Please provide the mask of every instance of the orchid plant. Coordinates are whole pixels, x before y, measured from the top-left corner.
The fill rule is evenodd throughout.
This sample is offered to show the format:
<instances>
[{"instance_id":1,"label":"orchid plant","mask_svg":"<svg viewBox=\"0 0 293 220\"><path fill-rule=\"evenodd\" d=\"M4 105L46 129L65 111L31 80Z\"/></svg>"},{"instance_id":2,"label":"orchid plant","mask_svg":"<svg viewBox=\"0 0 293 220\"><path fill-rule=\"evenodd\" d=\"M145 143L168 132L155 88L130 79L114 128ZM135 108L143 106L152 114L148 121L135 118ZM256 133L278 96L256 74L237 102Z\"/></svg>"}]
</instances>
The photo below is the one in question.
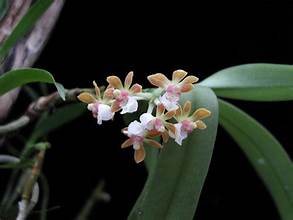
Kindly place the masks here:
<instances>
[{"instance_id":1,"label":"orchid plant","mask_svg":"<svg viewBox=\"0 0 293 220\"><path fill-rule=\"evenodd\" d=\"M47 137L50 132L79 117L88 109L99 126L122 114L127 127L121 129L126 139L121 145L122 149L132 147L134 151L135 166L145 165L149 175L143 189L128 217L129 220L172 219L193 219L210 163L219 124L226 130L239 146L270 193L282 220L293 220L293 178L292 161L284 148L266 128L242 110L222 98L259 102L288 101L293 100L293 65L265 64L246 64L223 69L198 83L199 79L183 70L173 71L171 79L161 73L151 74L146 77L152 88L143 88L137 83L133 83L134 73L130 72L126 75L124 82L117 76L108 76L106 80L108 84L100 86L93 80L93 88L83 88L65 89L61 84L56 82L52 74L45 70L32 68L23 68L5 69L8 52L15 47L18 40L23 38L54 1L50 0L33 1L33 6L26 5L28 10L11 32L0 45L1 72L0 81L0 107L6 107L6 111L0 111L0 117L9 110L9 102L17 92L17 88L33 82L54 84L57 92L38 94L29 87L23 87L33 100L25 112L16 119L0 126L0 145L15 137L16 131L26 128L26 135L30 130L26 126L34 123L31 133L23 138L24 142L20 152L14 156L0 153L0 168L13 170L12 177L2 198L0 206L0 219L14 219L21 220L28 219L42 195L40 219L45 220L47 216L48 200L48 185L42 170L45 154L51 146ZM76 218L80 220L88 218L97 200L107 202L112 198L104 189L105 182L101 182L97 187ZM10 1L4 0L0 2L0 20L5 19Z\"/></svg>"}]
</instances>

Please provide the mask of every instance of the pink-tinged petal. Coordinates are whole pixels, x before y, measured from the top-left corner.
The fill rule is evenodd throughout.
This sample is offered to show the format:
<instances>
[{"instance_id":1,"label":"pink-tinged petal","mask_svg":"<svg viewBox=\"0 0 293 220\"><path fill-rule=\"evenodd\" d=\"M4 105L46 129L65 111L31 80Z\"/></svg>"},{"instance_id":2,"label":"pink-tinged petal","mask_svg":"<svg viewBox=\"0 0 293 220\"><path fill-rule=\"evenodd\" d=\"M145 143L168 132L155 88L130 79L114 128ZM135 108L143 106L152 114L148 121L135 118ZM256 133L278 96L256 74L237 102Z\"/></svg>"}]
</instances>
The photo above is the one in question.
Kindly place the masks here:
<instances>
[{"instance_id":1,"label":"pink-tinged petal","mask_svg":"<svg viewBox=\"0 0 293 220\"><path fill-rule=\"evenodd\" d=\"M193 89L193 85L190 83L186 84L184 84L181 86L181 90L179 90L183 93L185 93L191 91Z\"/></svg>"},{"instance_id":2,"label":"pink-tinged petal","mask_svg":"<svg viewBox=\"0 0 293 220\"><path fill-rule=\"evenodd\" d=\"M159 73L155 74L154 74L147 77L147 78L152 85L162 88L165 88L167 84L171 83L170 82L168 78L163 74Z\"/></svg>"},{"instance_id":3,"label":"pink-tinged petal","mask_svg":"<svg viewBox=\"0 0 293 220\"><path fill-rule=\"evenodd\" d=\"M141 85L136 83L137 84L135 84L130 88L130 92L134 94L139 93L143 92L142 91L142 86Z\"/></svg>"},{"instance_id":4,"label":"pink-tinged petal","mask_svg":"<svg viewBox=\"0 0 293 220\"><path fill-rule=\"evenodd\" d=\"M84 92L80 94L76 97L80 100L80 101L86 103L86 104L90 104L97 101L97 99L91 94L87 92Z\"/></svg>"},{"instance_id":5,"label":"pink-tinged petal","mask_svg":"<svg viewBox=\"0 0 293 220\"><path fill-rule=\"evenodd\" d=\"M136 120L132 122L131 122L128 127L128 135L129 137L133 136L137 136L144 137L144 128L142 124Z\"/></svg>"},{"instance_id":6,"label":"pink-tinged petal","mask_svg":"<svg viewBox=\"0 0 293 220\"><path fill-rule=\"evenodd\" d=\"M100 97L100 90L95 81L93 81L94 89L95 87L95 92L97 97Z\"/></svg>"},{"instance_id":7,"label":"pink-tinged petal","mask_svg":"<svg viewBox=\"0 0 293 220\"><path fill-rule=\"evenodd\" d=\"M193 113L192 117L193 121L195 121L203 119L210 116L211 114L212 113L208 110L204 108L200 108L198 109Z\"/></svg>"},{"instance_id":8,"label":"pink-tinged petal","mask_svg":"<svg viewBox=\"0 0 293 220\"><path fill-rule=\"evenodd\" d=\"M153 127L152 123L151 123L154 118L155 120L155 118L152 114L148 113L145 113L141 115L140 118L141 123L146 129L151 130Z\"/></svg>"},{"instance_id":9,"label":"pink-tinged petal","mask_svg":"<svg viewBox=\"0 0 293 220\"><path fill-rule=\"evenodd\" d=\"M191 102L190 101L186 101L183 107L183 114L185 115L189 115L191 110Z\"/></svg>"},{"instance_id":10,"label":"pink-tinged petal","mask_svg":"<svg viewBox=\"0 0 293 220\"><path fill-rule=\"evenodd\" d=\"M178 109L178 102L175 100L171 100L167 98L167 94L165 93L164 95L159 97L159 100L161 104L163 104L167 111L172 111Z\"/></svg>"},{"instance_id":11,"label":"pink-tinged petal","mask_svg":"<svg viewBox=\"0 0 293 220\"><path fill-rule=\"evenodd\" d=\"M108 77L107 78L107 82L109 83L111 87L118 89L122 89L123 87L122 83L119 77L115 76L110 76Z\"/></svg>"},{"instance_id":12,"label":"pink-tinged petal","mask_svg":"<svg viewBox=\"0 0 293 220\"><path fill-rule=\"evenodd\" d=\"M150 145L157 148L162 148L162 145L158 142L154 140L150 139L145 139L145 142Z\"/></svg>"},{"instance_id":13,"label":"pink-tinged petal","mask_svg":"<svg viewBox=\"0 0 293 220\"><path fill-rule=\"evenodd\" d=\"M140 148L136 150L135 149L134 156L135 162L138 163L142 162L145 158L145 151L143 146L140 146Z\"/></svg>"},{"instance_id":14,"label":"pink-tinged petal","mask_svg":"<svg viewBox=\"0 0 293 220\"><path fill-rule=\"evenodd\" d=\"M193 76L188 76L179 84L192 84L196 83L199 79L197 77Z\"/></svg>"},{"instance_id":15,"label":"pink-tinged petal","mask_svg":"<svg viewBox=\"0 0 293 220\"><path fill-rule=\"evenodd\" d=\"M138 108L138 104L137 100L133 97L129 96L127 103L123 106L121 106L122 108L121 114L130 113L136 112Z\"/></svg>"},{"instance_id":16,"label":"pink-tinged petal","mask_svg":"<svg viewBox=\"0 0 293 220\"><path fill-rule=\"evenodd\" d=\"M104 91L103 98L103 99L107 99L110 100L114 98L114 93L113 95L114 89L115 88L108 88Z\"/></svg>"},{"instance_id":17,"label":"pink-tinged petal","mask_svg":"<svg viewBox=\"0 0 293 220\"><path fill-rule=\"evenodd\" d=\"M133 78L133 72L132 71L128 73L125 79L124 84L124 88L129 89L130 85L132 84Z\"/></svg>"},{"instance_id":18,"label":"pink-tinged petal","mask_svg":"<svg viewBox=\"0 0 293 220\"><path fill-rule=\"evenodd\" d=\"M111 107L107 105L103 104L99 104L98 109L97 122L98 124L102 124L102 121L107 121L112 119L114 115L115 114L111 111Z\"/></svg>"},{"instance_id":19,"label":"pink-tinged petal","mask_svg":"<svg viewBox=\"0 0 293 220\"><path fill-rule=\"evenodd\" d=\"M173 72L172 79L173 81L180 82L187 74L187 72L183 70L177 70Z\"/></svg>"},{"instance_id":20,"label":"pink-tinged petal","mask_svg":"<svg viewBox=\"0 0 293 220\"><path fill-rule=\"evenodd\" d=\"M153 128L158 131L160 132L164 132L165 131L165 127L163 122L162 119L158 118L157 118L153 120Z\"/></svg>"},{"instance_id":21,"label":"pink-tinged petal","mask_svg":"<svg viewBox=\"0 0 293 220\"><path fill-rule=\"evenodd\" d=\"M131 146L132 144L133 146L133 142L130 138L126 140L122 143L121 148L126 148Z\"/></svg>"},{"instance_id":22,"label":"pink-tinged petal","mask_svg":"<svg viewBox=\"0 0 293 220\"><path fill-rule=\"evenodd\" d=\"M198 128L202 130L207 128L207 126L203 121L199 120L198 119L195 123L196 128Z\"/></svg>"}]
</instances>

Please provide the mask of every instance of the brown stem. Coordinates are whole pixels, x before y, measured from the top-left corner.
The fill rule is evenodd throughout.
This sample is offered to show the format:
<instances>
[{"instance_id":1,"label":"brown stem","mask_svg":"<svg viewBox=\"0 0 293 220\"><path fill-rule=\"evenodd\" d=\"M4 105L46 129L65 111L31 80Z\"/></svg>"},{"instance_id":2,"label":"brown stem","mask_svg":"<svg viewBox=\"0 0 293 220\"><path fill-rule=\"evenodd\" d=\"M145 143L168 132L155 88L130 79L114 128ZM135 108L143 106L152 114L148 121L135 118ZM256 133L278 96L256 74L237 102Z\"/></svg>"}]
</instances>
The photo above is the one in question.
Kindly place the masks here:
<instances>
[{"instance_id":1,"label":"brown stem","mask_svg":"<svg viewBox=\"0 0 293 220\"><path fill-rule=\"evenodd\" d=\"M63 101L57 92L55 92L51 94L50 95L41 97L29 105L29 106L25 113L17 119L4 125L0 125L0 136L8 133L13 132L25 126L31 122L36 118L40 116L43 112L49 111L51 109L55 106L63 102ZM77 96L80 92L81 94L82 89L76 88L75 89L67 90L66 93L66 102L70 102L75 101L77 100Z\"/></svg>"}]
</instances>

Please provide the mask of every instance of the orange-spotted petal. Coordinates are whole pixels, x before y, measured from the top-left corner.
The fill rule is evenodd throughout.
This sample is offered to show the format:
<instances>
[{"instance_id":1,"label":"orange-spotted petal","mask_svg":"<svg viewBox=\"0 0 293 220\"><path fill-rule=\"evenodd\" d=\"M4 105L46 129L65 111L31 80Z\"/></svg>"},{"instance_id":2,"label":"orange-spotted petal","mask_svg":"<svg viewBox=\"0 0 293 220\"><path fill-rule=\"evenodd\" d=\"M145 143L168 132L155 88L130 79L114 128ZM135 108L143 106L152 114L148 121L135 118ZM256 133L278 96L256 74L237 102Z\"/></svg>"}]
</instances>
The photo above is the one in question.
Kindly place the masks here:
<instances>
[{"instance_id":1,"label":"orange-spotted petal","mask_svg":"<svg viewBox=\"0 0 293 220\"><path fill-rule=\"evenodd\" d=\"M177 108L175 115L176 118L180 117L182 114L182 108L180 105L179 108Z\"/></svg>"},{"instance_id":2,"label":"orange-spotted petal","mask_svg":"<svg viewBox=\"0 0 293 220\"><path fill-rule=\"evenodd\" d=\"M174 117L176 113L175 109L174 111L170 111L165 114L164 117L165 120L168 120Z\"/></svg>"},{"instance_id":3,"label":"orange-spotted petal","mask_svg":"<svg viewBox=\"0 0 293 220\"><path fill-rule=\"evenodd\" d=\"M187 72L183 70L177 70L173 72L172 79L173 81L180 82L187 74Z\"/></svg>"},{"instance_id":4,"label":"orange-spotted petal","mask_svg":"<svg viewBox=\"0 0 293 220\"><path fill-rule=\"evenodd\" d=\"M153 129L153 130L148 131L147 136L152 138L153 137L161 136L159 135L162 134L158 131Z\"/></svg>"},{"instance_id":5,"label":"orange-spotted petal","mask_svg":"<svg viewBox=\"0 0 293 220\"><path fill-rule=\"evenodd\" d=\"M203 119L211 115L211 112L208 110L204 108L200 108L198 109L193 113L192 117L193 121L195 121Z\"/></svg>"},{"instance_id":6,"label":"orange-spotted petal","mask_svg":"<svg viewBox=\"0 0 293 220\"><path fill-rule=\"evenodd\" d=\"M162 138L164 143L167 143L169 139L169 135L167 130L165 130L162 134Z\"/></svg>"},{"instance_id":7,"label":"orange-spotted petal","mask_svg":"<svg viewBox=\"0 0 293 220\"><path fill-rule=\"evenodd\" d=\"M134 155L135 162L138 163L142 162L145 158L145 150L142 144L139 149L135 150Z\"/></svg>"},{"instance_id":8,"label":"orange-spotted petal","mask_svg":"<svg viewBox=\"0 0 293 220\"><path fill-rule=\"evenodd\" d=\"M154 140L150 139L145 139L145 142L150 145L157 148L162 148L162 145L158 142Z\"/></svg>"},{"instance_id":9,"label":"orange-spotted petal","mask_svg":"<svg viewBox=\"0 0 293 220\"><path fill-rule=\"evenodd\" d=\"M188 76L180 83L185 84L192 84L196 83L199 79L197 77L193 76Z\"/></svg>"},{"instance_id":10,"label":"orange-spotted petal","mask_svg":"<svg viewBox=\"0 0 293 220\"><path fill-rule=\"evenodd\" d=\"M125 148L130 147L133 143L133 142L130 138L126 140L122 143L121 148Z\"/></svg>"},{"instance_id":11,"label":"orange-spotted petal","mask_svg":"<svg viewBox=\"0 0 293 220\"><path fill-rule=\"evenodd\" d=\"M188 84L183 84L180 89L181 92L183 93L191 91L193 89L193 85L190 83L186 83Z\"/></svg>"},{"instance_id":12,"label":"orange-spotted petal","mask_svg":"<svg viewBox=\"0 0 293 220\"><path fill-rule=\"evenodd\" d=\"M190 101L186 101L183 107L183 114L188 115L190 114L191 108L191 102Z\"/></svg>"},{"instance_id":13,"label":"orange-spotted petal","mask_svg":"<svg viewBox=\"0 0 293 220\"><path fill-rule=\"evenodd\" d=\"M155 74L154 74L147 77L147 78L152 85L163 88L170 82L168 78L163 74L159 73Z\"/></svg>"},{"instance_id":14,"label":"orange-spotted petal","mask_svg":"<svg viewBox=\"0 0 293 220\"><path fill-rule=\"evenodd\" d=\"M97 97L100 97L100 90L95 81L93 81L94 89L95 87L95 92Z\"/></svg>"},{"instance_id":15,"label":"orange-spotted petal","mask_svg":"<svg viewBox=\"0 0 293 220\"><path fill-rule=\"evenodd\" d=\"M114 112L116 112L120 110L121 109L120 104L119 102L115 100L112 105L111 107L111 111Z\"/></svg>"},{"instance_id":16,"label":"orange-spotted petal","mask_svg":"<svg viewBox=\"0 0 293 220\"><path fill-rule=\"evenodd\" d=\"M130 92L134 93L138 93L142 92L142 86L136 83L137 84L135 84L130 88Z\"/></svg>"},{"instance_id":17,"label":"orange-spotted petal","mask_svg":"<svg viewBox=\"0 0 293 220\"><path fill-rule=\"evenodd\" d=\"M104 98L105 99L109 99L110 100L114 98L114 96L113 91L114 93L114 88L110 88L112 87L108 88L104 91L103 99Z\"/></svg>"},{"instance_id":18,"label":"orange-spotted petal","mask_svg":"<svg viewBox=\"0 0 293 220\"><path fill-rule=\"evenodd\" d=\"M132 71L128 73L125 79L124 83L124 87L127 89L129 89L130 85L132 84L133 78L133 71Z\"/></svg>"},{"instance_id":19,"label":"orange-spotted petal","mask_svg":"<svg viewBox=\"0 0 293 220\"><path fill-rule=\"evenodd\" d=\"M171 123L167 123L169 122L165 123L166 128L172 132L174 135L176 133L176 129L174 125Z\"/></svg>"},{"instance_id":20,"label":"orange-spotted petal","mask_svg":"<svg viewBox=\"0 0 293 220\"><path fill-rule=\"evenodd\" d=\"M157 105L156 114L156 116L159 116L163 114L165 110L165 109L164 105L160 103L160 104Z\"/></svg>"},{"instance_id":21,"label":"orange-spotted petal","mask_svg":"<svg viewBox=\"0 0 293 220\"><path fill-rule=\"evenodd\" d=\"M79 99L79 100L87 104L90 104L97 101L97 99L91 94L87 92L84 92L80 94L76 97Z\"/></svg>"},{"instance_id":22,"label":"orange-spotted petal","mask_svg":"<svg viewBox=\"0 0 293 220\"><path fill-rule=\"evenodd\" d=\"M121 81L119 77L115 76L109 76L108 78L107 76L107 81L110 85L110 86L114 88L119 89L123 88L122 82Z\"/></svg>"},{"instance_id":23,"label":"orange-spotted petal","mask_svg":"<svg viewBox=\"0 0 293 220\"><path fill-rule=\"evenodd\" d=\"M207 127L205 123L203 121L199 120L198 119L195 123L196 127L200 129L205 129Z\"/></svg>"}]
</instances>

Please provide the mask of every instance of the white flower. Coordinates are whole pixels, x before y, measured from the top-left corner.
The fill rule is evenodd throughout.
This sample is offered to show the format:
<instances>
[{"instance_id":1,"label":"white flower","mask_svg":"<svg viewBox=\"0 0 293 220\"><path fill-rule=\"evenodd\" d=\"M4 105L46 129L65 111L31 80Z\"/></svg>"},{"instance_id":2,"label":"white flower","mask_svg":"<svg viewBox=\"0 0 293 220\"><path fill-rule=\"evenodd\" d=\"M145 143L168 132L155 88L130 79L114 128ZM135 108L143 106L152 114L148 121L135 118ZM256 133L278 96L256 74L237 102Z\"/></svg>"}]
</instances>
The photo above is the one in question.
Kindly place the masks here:
<instances>
[{"instance_id":1,"label":"white flower","mask_svg":"<svg viewBox=\"0 0 293 220\"><path fill-rule=\"evenodd\" d=\"M88 105L88 109L93 112L92 113L95 118L97 118L97 122L99 125L102 124L102 121L107 121L112 119L114 115L115 114L111 111L111 107L108 105L97 102L89 104Z\"/></svg>"},{"instance_id":2,"label":"white flower","mask_svg":"<svg viewBox=\"0 0 293 220\"><path fill-rule=\"evenodd\" d=\"M131 142L133 146L133 149L138 150L141 148L144 138L145 134L145 130L143 125L139 122L135 120L136 121L131 122L128 127L128 130L124 132L130 139Z\"/></svg>"},{"instance_id":3,"label":"white flower","mask_svg":"<svg viewBox=\"0 0 293 220\"><path fill-rule=\"evenodd\" d=\"M143 123L141 123L136 120L134 121L129 124L127 133L128 137L134 136L132 135L144 137L144 126L141 124Z\"/></svg>"},{"instance_id":4,"label":"white flower","mask_svg":"<svg viewBox=\"0 0 293 220\"><path fill-rule=\"evenodd\" d=\"M121 106L122 109L121 114L130 113L136 112L138 108L138 104L137 100L133 97L131 96L126 97L129 99L127 101L124 105L124 102Z\"/></svg>"},{"instance_id":5,"label":"white flower","mask_svg":"<svg viewBox=\"0 0 293 220\"><path fill-rule=\"evenodd\" d=\"M192 121L186 120L183 121L176 124L174 124L175 128L175 134L173 133L169 130L169 133L170 137L174 138L176 143L179 143L177 144L182 145L182 141L187 138L188 134L190 134L193 130L195 127Z\"/></svg>"},{"instance_id":6,"label":"white flower","mask_svg":"<svg viewBox=\"0 0 293 220\"><path fill-rule=\"evenodd\" d=\"M107 80L110 86L110 87L115 89L113 93L115 101L113 102L112 109L113 112L117 112L122 109L121 114L130 113L136 112L138 108L138 103L137 101L139 97L135 95L142 92L142 88L139 84L135 84L131 86L133 77L133 72L129 72L126 77L123 85L119 77L115 76L111 76L107 77Z\"/></svg>"},{"instance_id":7,"label":"white flower","mask_svg":"<svg viewBox=\"0 0 293 220\"><path fill-rule=\"evenodd\" d=\"M170 111L177 110L179 106L178 107L178 102L180 97L175 95L171 95L167 93L164 93L164 95L159 97L160 104L161 103L162 103L164 107L165 107L167 111Z\"/></svg>"},{"instance_id":8,"label":"white flower","mask_svg":"<svg viewBox=\"0 0 293 220\"><path fill-rule=\"evenodd\" d=\"M163 121L159 118L153 116L153 115L149 113L145 113L140 116L140 120L142 124L145 128L145 129L150 130L156 130L160 132L164 132L165 131L165 127Z\"/></svg>"},{"instance_id":9,"label":"white flower","mask_svg":"<svg viewBox=\"0 0 293 220\"><path fill-rule=\"evenodd\" d=\"M151 130L153 126L152 127L151 121L155 118L152 114L148 113L145 113L141 115L140 118L141 123L146 129Z\"/></svg>"}]
</instances>

